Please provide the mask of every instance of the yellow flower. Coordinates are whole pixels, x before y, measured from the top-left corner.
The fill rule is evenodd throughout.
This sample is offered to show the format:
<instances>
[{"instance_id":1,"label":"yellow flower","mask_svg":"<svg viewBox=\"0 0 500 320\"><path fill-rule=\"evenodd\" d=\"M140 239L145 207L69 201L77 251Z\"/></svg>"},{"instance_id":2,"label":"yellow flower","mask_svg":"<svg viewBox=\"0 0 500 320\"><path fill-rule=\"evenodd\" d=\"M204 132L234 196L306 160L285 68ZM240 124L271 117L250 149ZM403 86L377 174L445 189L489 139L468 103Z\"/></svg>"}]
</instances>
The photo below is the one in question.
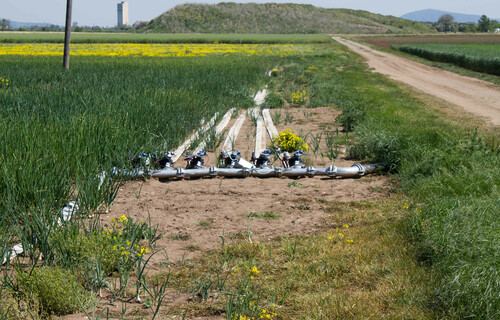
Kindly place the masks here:
<instances>
[{"instance_id":1,"label":"yellow flower","mask_svg":"<svg viewBox=\"0 0 500 320\"><path fill-rule=\"evenodd\" d=\"M206 44L154 44L120 43L100 43L98 44L72 44L71 50L73 55L80 56L135 56L164 57L203 57L211 55L219 55L234 54L250 56L255 55L279 55L284 56L312 52L313 47L308 45L298 46L294 44L222 44L218 43ZM40 43L38 44L0 44L0 55L34 55L57 56L62 55L63 44L56 44Z\"/></svg>"}]
</instances>

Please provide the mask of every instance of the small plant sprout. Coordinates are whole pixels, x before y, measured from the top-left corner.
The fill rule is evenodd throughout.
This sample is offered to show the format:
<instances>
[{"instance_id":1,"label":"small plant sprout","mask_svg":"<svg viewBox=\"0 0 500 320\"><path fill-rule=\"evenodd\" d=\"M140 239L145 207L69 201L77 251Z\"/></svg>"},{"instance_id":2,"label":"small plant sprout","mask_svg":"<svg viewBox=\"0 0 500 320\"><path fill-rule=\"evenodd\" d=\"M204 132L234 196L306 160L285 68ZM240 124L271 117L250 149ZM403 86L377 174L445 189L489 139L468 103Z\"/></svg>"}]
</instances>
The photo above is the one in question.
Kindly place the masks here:
<instances>
[{"instance_id":1,"label":"small plant sprout","mask_svg":"<svg viewBox=\"0 0 500 320\"><path fill-rule=\"evenodd\" d=\"M277 110L277 111L271 113L271 117L274 124L279 125L281 122L282 116L281 111Z\"/></svg>"},{"instance_id":2,"label":"small plant sprout","mask_svg":"<svg viewBox=\"0 0 500 320\"><path fill-rule=\"evenodd\" d=\"M290 124L292 123L294 118L292 114L287 111L285 113L284 123L286 124Z\"/></svg>"}]
</instances>

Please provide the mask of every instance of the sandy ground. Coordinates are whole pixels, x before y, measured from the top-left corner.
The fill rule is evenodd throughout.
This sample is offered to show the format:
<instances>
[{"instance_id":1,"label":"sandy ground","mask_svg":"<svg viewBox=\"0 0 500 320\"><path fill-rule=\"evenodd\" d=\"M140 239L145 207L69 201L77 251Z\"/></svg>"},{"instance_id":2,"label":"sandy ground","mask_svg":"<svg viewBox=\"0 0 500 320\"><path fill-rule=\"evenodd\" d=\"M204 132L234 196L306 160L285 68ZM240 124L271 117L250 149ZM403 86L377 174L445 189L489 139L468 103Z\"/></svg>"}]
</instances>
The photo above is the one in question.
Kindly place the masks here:
<instances>
[{"instance_id":1,"label":"sandy ground","mask_svg":"<svg viewBox=\"0 0 500 320\"><path fill-rule=\"evenodd\" d=\"M500 87L480 80L463 76L437 68L431 67L400 57L388 53L375 50L365 45L338 37L333 37L333 39L346 46L366 59L369 66L375 71L388 76L392 79L402 82L428 94L430 94L447 101L455 105L462 107L464 111L483 117L486 121L491 123L496 126L500 126Z\"/></svg>"}]
</instances>

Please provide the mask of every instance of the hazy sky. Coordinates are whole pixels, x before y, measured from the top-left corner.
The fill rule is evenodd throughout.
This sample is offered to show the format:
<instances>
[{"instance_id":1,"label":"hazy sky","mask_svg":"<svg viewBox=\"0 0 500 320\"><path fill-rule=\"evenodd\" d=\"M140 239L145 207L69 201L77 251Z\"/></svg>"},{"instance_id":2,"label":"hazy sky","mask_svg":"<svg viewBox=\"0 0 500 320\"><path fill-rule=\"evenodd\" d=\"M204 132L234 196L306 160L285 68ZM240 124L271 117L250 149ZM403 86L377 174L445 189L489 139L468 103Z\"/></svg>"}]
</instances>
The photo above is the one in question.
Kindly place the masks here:
<instances>
[{"instance_id":1,"label":"hazy sky","mask_svg":"<svg viewBox=\"0 0 500 320\"><path fill-rule=\"evenodd\" d=\"M246 2L263 3L267 2L284 3L308 3L319 7L330 8L342 8L361 9L380 14L398 16L414 11L429 8L469 14L484 14L492 18L500 18L500 0L425 0L415 1L393 0L286 0L272 0L266 1L256 0L254 1L232 1L236 2ZM24 22L49 23L64 25L65 17L66 0L0 0L0 18L5 18L15 21ZM78 22L79 25L100 26L114 26L117 22L117 0L73 0L73 22ZM222 1L203 0L199 1L179 0L168 1L162 0L128 0L129 6L129 20L131 24L138 20L149 20L179 4L190 2L195 3L218 3Z\"/></svg>"}]
</instances>

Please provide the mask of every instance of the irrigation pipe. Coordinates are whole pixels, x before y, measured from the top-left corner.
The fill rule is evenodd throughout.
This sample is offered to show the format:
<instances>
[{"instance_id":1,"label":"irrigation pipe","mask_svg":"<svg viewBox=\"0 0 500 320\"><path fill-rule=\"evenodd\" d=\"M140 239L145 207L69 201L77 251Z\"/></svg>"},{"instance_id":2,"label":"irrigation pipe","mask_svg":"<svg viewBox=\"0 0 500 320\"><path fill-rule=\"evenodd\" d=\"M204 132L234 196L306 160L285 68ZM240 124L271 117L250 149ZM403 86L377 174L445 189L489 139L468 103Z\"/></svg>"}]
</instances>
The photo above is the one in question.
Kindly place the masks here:
<instances>
[{"instance_id":1,"label":"irrigation pipe","mask_svg":"<svg viewBox=\"0 0 500 320\"><path fill-rule=\"evenodd\" d=\"M273 123L271 115L269 109L264 109L262 112L263 119L270 138L272 141L278 134L278 132L276 128Z\"/></svg>"},{"instance_id":2,"label":"irrigation pipe","mask_svg":"<svg viewBox=\"0 0 500 320\"><path fill-rule=\"evenodd\" d=\"M229 122L232 114L235 110L236 109L232 108L225 114L220 122L215 128L215 132L216 136L220 135L224 129L225 129ZM196 148L194 152L195 154L202 150L204 150L206 146L206 138L205 140L201 142L199 146Z\"/></svg>"},{"instance_id":3,"label":"irrigation pipe","mask_svg":"<svg viewBox=\"0 0 500 320\"><path fill-rule=\"evenodd\" d=\"M203 125L202 128L201 128L194 133L180 146L174 151L174 155L175 154L172 158L173 162L177 161L192 142L194 140L198 138L199 134L205 131L212 126L213 126L218 116L218 113L215 113L215 114L208 123Z\"/></svg>"}]
</instances>

